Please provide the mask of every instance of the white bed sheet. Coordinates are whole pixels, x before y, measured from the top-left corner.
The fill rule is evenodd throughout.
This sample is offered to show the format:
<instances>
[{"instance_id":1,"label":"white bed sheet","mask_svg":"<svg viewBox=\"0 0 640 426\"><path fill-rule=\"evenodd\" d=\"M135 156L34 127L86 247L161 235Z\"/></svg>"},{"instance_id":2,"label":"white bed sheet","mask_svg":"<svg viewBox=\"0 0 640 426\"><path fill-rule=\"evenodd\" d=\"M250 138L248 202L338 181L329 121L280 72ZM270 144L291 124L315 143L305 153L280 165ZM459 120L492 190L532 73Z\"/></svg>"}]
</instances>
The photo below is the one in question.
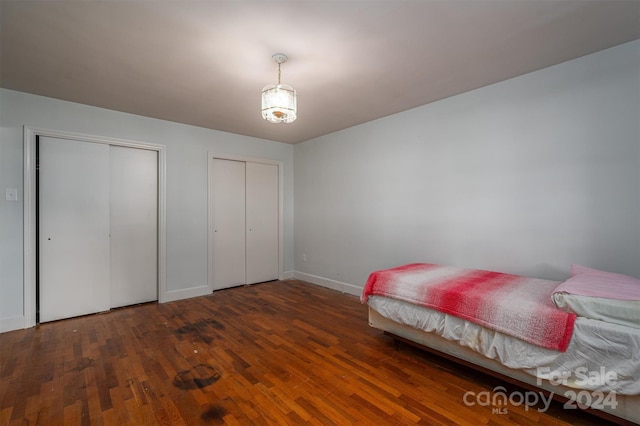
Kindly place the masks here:
<instances>
[{"instance_id":1,"label":"white bed sheet","mask_svg":"<svg viewBox=\"0 0 640 426\"><path fill-rule=\"evenodd\" d=\"M521 370L533 376L563 384L569 387L594 391L611 392L627 395L640 395L640 329L629 327L581 317L576 318L573 336L566 352L560 352L532 345L521 340L483 327L468 321L433 310L394 299L377 296L371 296L368 301L369 306L386 318L427 332L432 332L473 350L510 368Z\"/></svg>"}]
</instances>

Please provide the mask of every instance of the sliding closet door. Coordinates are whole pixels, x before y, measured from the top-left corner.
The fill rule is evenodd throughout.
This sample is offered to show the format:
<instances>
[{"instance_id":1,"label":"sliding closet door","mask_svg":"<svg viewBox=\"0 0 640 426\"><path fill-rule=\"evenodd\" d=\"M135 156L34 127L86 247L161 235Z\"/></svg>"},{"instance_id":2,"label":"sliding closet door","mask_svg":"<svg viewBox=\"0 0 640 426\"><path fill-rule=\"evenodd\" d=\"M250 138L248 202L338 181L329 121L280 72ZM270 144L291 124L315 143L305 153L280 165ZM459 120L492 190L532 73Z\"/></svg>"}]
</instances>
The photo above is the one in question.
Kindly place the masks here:
<instances>
[{"instance_id":1,"label":"sliding closet door","mask_svg":"<svg viewBox=\"0 0 640 426\"><path fill-rule=\"evenodd\" d=\"M39 265L40 321L44 322L108 310L109 302L109 145L43 137L39 143Z\"/></svg>"},{"instance_id":2,"label":"sliding closet door","mask_svg":"<svg viewBox=\"0 0 640 426\"><path fill-rule=\"evenodd\" d=\"M247 224L246 249L246 280L247 284L269 281L278 279L278 165L246 162L246 220Z\"/></svg>"},{"instance_id":3,"label":"sliding closet door","mask_svg":"<svg viewBox=\"0 0 640 426\"><path fill-rule=\"evenodd\" d=\"M212 286L214 290L236 286L245 284L245 163L240 161L213 159L209 185L210 199L211 230L209 246L212 251L211 272Z\"/></svg>"},{"instance_id":4,"label":"sliding closet door","mask_svg":"<svg viewBox=\"0 0 640 426\"><path fill-rule=\"evenodd\" d=\"M110 195L111 203L110 214L111 234L110 257L110 272L111 282L110 291L112 308L157 300L157 244L158 226L157 222L158 202L158 160L156 151L116 146L110 146Z\"/></svg>"}]
</instances>

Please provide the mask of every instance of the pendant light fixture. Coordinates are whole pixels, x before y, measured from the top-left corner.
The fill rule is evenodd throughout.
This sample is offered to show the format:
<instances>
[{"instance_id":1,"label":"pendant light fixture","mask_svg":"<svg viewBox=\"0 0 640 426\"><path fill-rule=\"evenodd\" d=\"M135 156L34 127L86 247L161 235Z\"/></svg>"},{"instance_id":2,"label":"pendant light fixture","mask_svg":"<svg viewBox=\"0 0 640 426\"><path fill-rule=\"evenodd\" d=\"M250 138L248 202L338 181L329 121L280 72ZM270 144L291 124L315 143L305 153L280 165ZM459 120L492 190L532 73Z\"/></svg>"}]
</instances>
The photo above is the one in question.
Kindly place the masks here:
<instances>
[{"instance_id":1,"label":"pendant light fixture","mask_svg":"<svg viewBox=\"0 0 640 426\"><path fill-rule=\"evenodd\" d=\"M297 119L297 108L296 91L290 86L285 84L281 84L281 64L287 61L288 57L284 54L280 53L276 53L272 55L273 60L278 64L278 81L277 85L269 84L262 89L262 117L268 121L274 123L291 123Z\"/></svg>"}]
</instances>

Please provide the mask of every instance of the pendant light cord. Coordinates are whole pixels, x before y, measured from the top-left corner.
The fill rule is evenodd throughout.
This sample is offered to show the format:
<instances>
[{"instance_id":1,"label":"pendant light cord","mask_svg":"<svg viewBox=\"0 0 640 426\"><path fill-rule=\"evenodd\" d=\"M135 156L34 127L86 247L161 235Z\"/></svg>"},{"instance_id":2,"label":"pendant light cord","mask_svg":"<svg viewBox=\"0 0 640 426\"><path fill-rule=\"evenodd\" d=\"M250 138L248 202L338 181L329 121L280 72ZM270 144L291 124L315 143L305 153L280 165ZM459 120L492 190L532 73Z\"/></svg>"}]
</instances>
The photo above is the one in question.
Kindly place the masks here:
<instances>
[{"instance_id":1,"label":"pendant light cord","mask_svg":"<svg viewBox=\"0 0 640 426\"><path fill-rule=\"evenodd\" d=\"M281 64L282 63L278 62L278 85L282 84L281 83Z\"/></svg>"}]
</instances>

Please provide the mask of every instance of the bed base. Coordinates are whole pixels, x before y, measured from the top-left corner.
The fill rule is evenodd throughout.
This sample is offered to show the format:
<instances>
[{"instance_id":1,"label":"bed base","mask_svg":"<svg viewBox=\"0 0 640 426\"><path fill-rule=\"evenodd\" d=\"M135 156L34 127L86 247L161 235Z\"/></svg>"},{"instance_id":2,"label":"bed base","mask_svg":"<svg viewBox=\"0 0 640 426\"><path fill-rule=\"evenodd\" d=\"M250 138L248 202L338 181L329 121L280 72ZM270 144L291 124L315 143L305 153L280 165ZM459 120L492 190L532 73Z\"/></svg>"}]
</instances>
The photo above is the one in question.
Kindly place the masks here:
<instances>
[{"instance_id":1,"label":"bed base","mask_svg":"<svg viewBox=\"0 0 640 426\"><path fill-rule=\"evenodd\" d=\"M563 402L568 400L564 396L565 392L573 389L560 385L554 385L544 379L538 386L536 378L524 372L506 367L498 362L485 357L470 349L431 333L425 332L406 325L400 324L386 318L373 309L369 307L369 325L400 341L405 342L445 358L529 390L552 392L555 399ZM640 425L640 395L624 395L616 394L617 408L606 407L602 409L588 408L589 412L597 416L622 425Z\"/></svg>"}]
</instances>

